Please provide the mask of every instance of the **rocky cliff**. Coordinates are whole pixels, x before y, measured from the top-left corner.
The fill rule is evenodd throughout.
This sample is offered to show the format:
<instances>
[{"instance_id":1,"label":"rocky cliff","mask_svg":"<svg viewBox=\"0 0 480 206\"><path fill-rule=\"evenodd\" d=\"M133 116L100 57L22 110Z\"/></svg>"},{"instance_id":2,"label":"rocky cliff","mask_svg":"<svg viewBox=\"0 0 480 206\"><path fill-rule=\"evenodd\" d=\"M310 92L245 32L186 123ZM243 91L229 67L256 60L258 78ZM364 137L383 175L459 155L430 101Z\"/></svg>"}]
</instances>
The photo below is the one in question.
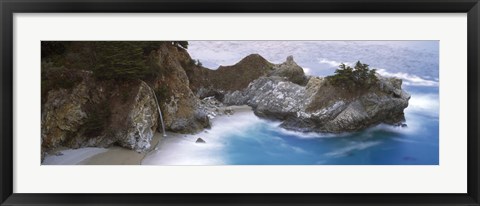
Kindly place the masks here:
<instances>
[{"instance_id":1,"label":"rocky cliff","mask_svg":"<svg viewBox=\"0 0 480 206\"><path fill-rule=\"evenodd\" d=\"M223 98L223 102L228 105L240 105L245 104L253 107L255 114L261 117L282 120L281 126L288 129L307 132L313 131L318 132L334 132L334 133L360 130L380 123L393 124L398 124L405 121L403 110L407 107L410 95L401 88L402 80L394 78L384 78L377 75L379 80L377 84L368 89L348 90L333 85L325 78L320 77L300 78L301 74L292 79L290 75L282 75L286 73L290 74L298 70L298 66L290 56L284 63L267 76L261 77L252 82L244 89L226 93Z\"/></svg>"},{"instance_id":2,"label":"rocky cliff","mask_svg":"<svg viewBox=\"0 0 480 206\"><path fill-rule=\"evenodd\" d=\"M44 55L44 48L42 44L42 113L41 128L42 154L61 146L72 148L92 146L101 147L106 147L114 144L140 152L144 152L151 148L150 143L155 132L160 128L157 108L154 95L157 95L159 104L163 114L166 130L182 133L193 133L210 126L208 116L200 106L200 101L193 93L189 87L189 81L185 71L194 64L185 49L169 42L155 42L154 47L150 46L135 47L123 42L119 44L106 42L54 42L50 45L57 53ZM127 49L131 49L123 57L117 54ZM114 61L109 68L100 67ZM129 59L131 55L138 59ZM136 41L131 45L137 45Z\"/></svg>"},{"instance_id":3,"label":"rocky cliff","mask_svg":"<svg viewBox=\"0 0 480 206\"><path fill-rule=\"evenodd\" d=\"M161 108L164 113L164 119L167 130L183 133L193 133L210 126L209 120L206 113L200 108L200 100L194 94L190 88L190 82L185 70L191 70L195 65L191 62L193 61L186 50L167 44L163 44L151 53L153 64L162 72L157 78L150 80L158 94Z\"/></svg>"},{"instance_id":4,"label":"rocky cliff","mask_svg":"<svg viewBox=\"0 0 480 206\"><path fill-rule=\"evenodd\" d=\"M49 91L42 109L42 148L46 151L61 146L75 148L93 146L100 146L104 147L116 144L140 152L149 149L151 140L158 125L158 113L151 88L144 82L140 80L129 81L119 84L113 81L96 81L91 72L81 70L75 71L66 71L74 74L82 80L70 88L59 88ZM54 72L59 73L53 69L46 73Z\"/></svg>"},{"instance_id":5,"label":"rocky cliff","mask_svg":"<svg viewBox=\"0 0 480 206\"><path fill-rule=\"evenodd\" d=\"M408 105L409 96L401 87L402 83L401 79L378 77L378 82L367 88L349 90L333 84L327 78L306 76L303 70L290 55L283 64L270 63L258 54L249 55L233 66L222 66L215 70L204 68L190 57L186 49L177 43L166 42L53 42L45 45L42 41L42 111L41 128L42 154L61 146L73 148L92 146L106 147L114 144L140 152L150 150L152 137L159 127L159 116L154 94L158 97L158 103L163 114L166 129L177 133L194 133L210 126L208 115L213 116L219 113L230 114L229 110L220 111L217 105L251 105L258 116L282 121L281 126L288 129L301 131L334 132L355 131L381 123L396 124L404 121L403 111ZM218 100L206 97L213 96Z\"/></svg>"},{"instance_id":6,"label":"rocky cliff","mask_svg":"<svg viewBox=\"0 0 480 206\"><path fill-rule=\"evenodd\" d=\"M258 78L266 75L272 72L275 65L269 62L261 56L257 54L250 54L234 65L228 66L221 66L215 70L213 70L197 65L186 70L190 81L190 86L192 90L198 97L203 98L216 95L219 100L224 93L244 89L253 81Z\"/></svg>"}]
</instances>

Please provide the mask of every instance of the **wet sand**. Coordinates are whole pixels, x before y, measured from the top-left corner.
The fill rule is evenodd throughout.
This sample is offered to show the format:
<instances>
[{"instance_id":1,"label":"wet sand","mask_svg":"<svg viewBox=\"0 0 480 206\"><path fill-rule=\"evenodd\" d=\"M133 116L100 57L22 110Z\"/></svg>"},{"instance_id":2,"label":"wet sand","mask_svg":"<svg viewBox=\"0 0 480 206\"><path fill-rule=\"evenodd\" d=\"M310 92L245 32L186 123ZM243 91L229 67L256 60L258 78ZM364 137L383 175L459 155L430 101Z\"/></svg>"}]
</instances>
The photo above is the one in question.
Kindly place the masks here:
<instances>
[{"instance_id":1,"label":"wet sand","mask_svg":"<svg viewBox=\"0 0 480 206\"><path fill-rule=\"evenodd\" d=\"M140 165L145 157L157 149L161 149L166 145L162 142L167 139L172 140L177 138L184 139L187 135L183 134L167 132L167 138L164 138L162 134L157 132L154 136L151 149L148 151L143 153L139 153L135 151L117 146L113 146L108 148L91 148L69 149L61 149L57 151L64 155L59 156L53 155L47 155L45 161L41 164L46 165ZM235 113L251 111L251 107L247 106L229 106ZM212 119L211 120L212 125L215 125L215 122L230 116L222 115ZM199 135L205 131L200 131L197 135ZM196 136L194 135L188 135L189 136ZM194 141L193 139L189 141Z\"/></svg>"},{"instance_id":2,"label":"wet sand","mask_svg":"<svg viewBox=\"0 0 480 206\"><path fill-rule=\"evenodd\" d=\"M132 150L117 146L109 147L106 152L98 154L88 158L78 164L81 165L137 165L141 164L142 160L149 152L156 147L162 137L162 134L157 132L152 140L152 148L148 151L143 153L139 153L133 150Z\"/></svg>"}]
</instances>

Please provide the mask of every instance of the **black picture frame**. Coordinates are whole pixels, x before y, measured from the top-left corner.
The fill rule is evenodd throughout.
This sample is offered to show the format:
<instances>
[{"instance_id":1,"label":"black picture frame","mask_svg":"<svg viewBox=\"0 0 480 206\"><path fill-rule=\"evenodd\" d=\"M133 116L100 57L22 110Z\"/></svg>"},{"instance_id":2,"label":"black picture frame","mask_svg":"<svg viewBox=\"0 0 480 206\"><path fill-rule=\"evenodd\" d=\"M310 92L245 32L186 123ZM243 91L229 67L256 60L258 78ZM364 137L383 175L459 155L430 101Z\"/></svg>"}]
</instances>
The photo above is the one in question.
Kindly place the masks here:
<instances>
[{"instance_id":1,"label":"black picture frame","mask_svg":"<svg viewBox=\"0 0 480 206\"><path fill-rule=\"evenodd\" d=\"M355 0L237 0L224 1L218 0L89 0L82 1L52 0L0 0L1 20L1 50L0 61L2 66L0 75L1 79L0 107L1 111L0 140L0 172L0 185L1 205L375 205L480 205L479 180L479 127L478 123L479 111L479 47L479 20L480 6L478 0ZM407 193L399 194L27 194L13 193L13 119L13 110L14 106L13 95L13 13L99 13L123 12L130 13L161 12L171 13L204 12L223 13L227 12L248 13L264 12L271 13L304 13L308 12L361 13L365 12L378 13L415 13L419 12L434 13L467 13L468 35L468 182L467 194L411 194Z\"/></svg>"}]
</instances>

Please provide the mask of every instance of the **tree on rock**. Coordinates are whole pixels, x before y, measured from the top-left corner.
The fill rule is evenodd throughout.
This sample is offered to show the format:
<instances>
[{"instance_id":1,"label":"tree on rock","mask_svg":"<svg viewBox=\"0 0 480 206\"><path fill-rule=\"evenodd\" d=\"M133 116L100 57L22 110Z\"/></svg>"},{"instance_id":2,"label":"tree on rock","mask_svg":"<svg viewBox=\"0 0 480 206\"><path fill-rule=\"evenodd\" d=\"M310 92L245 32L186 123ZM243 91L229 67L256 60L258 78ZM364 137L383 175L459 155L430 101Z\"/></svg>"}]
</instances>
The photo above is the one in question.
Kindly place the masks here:
<instances>
[{"instance_id":1,"label":"tree on rock","mask_svg":"<svg viewBox=\"0 0 480 206\"><path fill-rule=\"evenodd\" d=\"M376 71L375 69L370 69L368 64L364 64L359 61L358 60L353 68L344 64L344 63L340 64L338 69L335 70L335 74L326 78L332 85L342 87L349 90L362 89L367 89L376 84L378 80L377 76L375 75Z\"/></svg>"},{"instance_id":2,"label":"tree on rock","mask_svg":"<svg viewBox=\"0 0 480 206\"><path fill-rule=\"evenodd\" d=\"M101 79L139 79L154 75L159 71L149 65L147 61L148 60L147 55L153 50L159 46L162 42L140 42L118 41L101 41L97 42L94 42L94 50L95 54L94 65L94 76Z\"/></svg>"}]
</instances>

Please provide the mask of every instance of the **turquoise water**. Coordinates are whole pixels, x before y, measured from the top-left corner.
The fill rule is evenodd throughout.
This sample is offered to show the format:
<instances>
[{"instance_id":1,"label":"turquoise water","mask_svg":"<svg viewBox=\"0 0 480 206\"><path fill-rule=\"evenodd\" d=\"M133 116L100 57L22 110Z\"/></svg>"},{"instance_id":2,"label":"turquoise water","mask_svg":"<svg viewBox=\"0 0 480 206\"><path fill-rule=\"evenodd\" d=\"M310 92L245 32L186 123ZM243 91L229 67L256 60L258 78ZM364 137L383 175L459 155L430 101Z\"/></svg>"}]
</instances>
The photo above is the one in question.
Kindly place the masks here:
<instances>
[{"instance_id":1,"label":"turquoise water","mask_svg":"<svg viewBox=\"0 0 480 206\"><path fill-rule=\"evenodd\" d=\"M162 143L159 149L145 158L142 164L163 165L439 165L439 154L438 89L434 87L413 87L409 86L405 88L413 95L405 112L407 127L397 127L386 125L379 125L356 133L334 134L304 133L289 131L279 127L280 122L261 119L255 116L252 111L237 112L232 116L221 116L214 119L212 128L199 134L176 136L170 134ZM194 141L199 137L205 140L207 144L198 144Z\"/></svg>"},{"instance_id":2,"label":"turquoise water","mask_svg":"<svg viewBox=\"0 0 480 206\"><path fill-rule=\"evenodd\" d=\"M248 54L259 53L271 62L280 63L289 55L293 55L295 60L308 74L318 76L330 75L341 62L350 63L360 60L374 68L383 76L393 76L403 79L403 88L412 95L405 113L407 127L396 127L385 125L379 125L356 133L336 134L301 133L288 131L279 127L279 123L258 118L251 111L239 113L229 117L218 117L211 129L199 134L167 138L159 150L144 159L143 164L179 165L338 165L439 165L439 157L439 46L439 41L321 41L313 42L291 41L242 41L238 42L210 41L190 41L189 51L193 58L200 59L206 67L215 68L219 65L232 65ZM207 144L195 144L194 140L199 137L205 139Z\"/></svg>"},{"instance_id":3,"label":"turquoise water","mask_svg":"<svg viewBox=\"0 0 480 206\"><path fill-rule=\"evenodd\" d=\"M359 132L339 135L317 134L304 134L286 131L278 128L274 123L266 121L250 126L246 132L232 134L228 137L229 141L225 149L225 153L228 164L253 165L308 165L315 164L338 165L437 165L439 161L438 136L439 132L438 123L438 112L433 111L437 108L429 108L430 112L424 112L422 108L436 105L422 105L436 96L423 93L414 93L420 99L412 99L413 103L412 107L406 110L407 127L394 127L386 125L381 125Z\"/></svg>"}]
</instances>

